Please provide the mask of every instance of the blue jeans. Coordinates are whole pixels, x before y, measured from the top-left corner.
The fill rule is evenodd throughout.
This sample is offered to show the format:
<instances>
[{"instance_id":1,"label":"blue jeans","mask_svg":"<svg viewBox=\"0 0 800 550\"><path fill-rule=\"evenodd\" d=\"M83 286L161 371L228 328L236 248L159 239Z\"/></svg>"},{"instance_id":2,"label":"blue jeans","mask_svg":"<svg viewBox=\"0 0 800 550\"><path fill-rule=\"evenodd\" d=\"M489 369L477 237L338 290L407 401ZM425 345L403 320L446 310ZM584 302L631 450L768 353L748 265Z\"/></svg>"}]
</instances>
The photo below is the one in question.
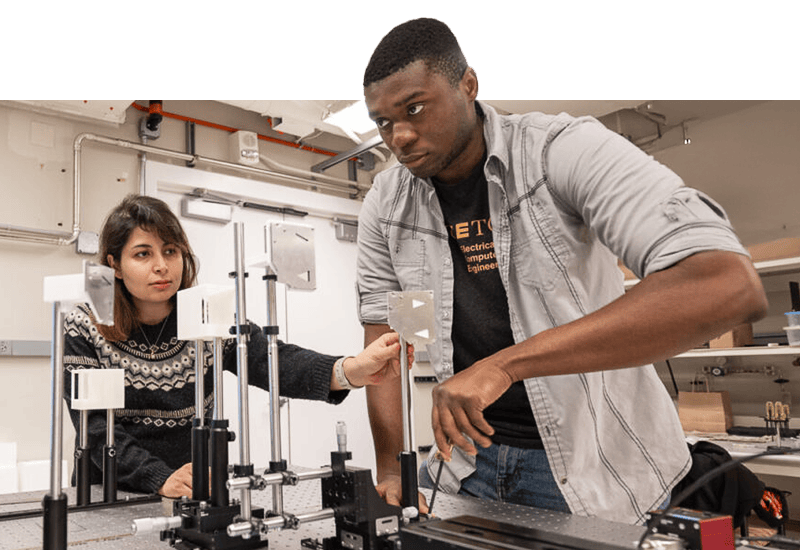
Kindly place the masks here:
<instances>
[{"instance_id":1,"label":"blue jeans","mask_svg":"<svg viewBox=\"0 0 800 550\"><path fill-rule=\"evenodd\" d=\"M493 444L488 448L478 447L477 470L463 480L458 494L551 510L569 513L570 511L553 476L544 450L536 449L524 449L502 445ZM419 476L420 487L433 488L433 481L429 475L426 460L420 469Z\"/></svg>"}]
</instances>

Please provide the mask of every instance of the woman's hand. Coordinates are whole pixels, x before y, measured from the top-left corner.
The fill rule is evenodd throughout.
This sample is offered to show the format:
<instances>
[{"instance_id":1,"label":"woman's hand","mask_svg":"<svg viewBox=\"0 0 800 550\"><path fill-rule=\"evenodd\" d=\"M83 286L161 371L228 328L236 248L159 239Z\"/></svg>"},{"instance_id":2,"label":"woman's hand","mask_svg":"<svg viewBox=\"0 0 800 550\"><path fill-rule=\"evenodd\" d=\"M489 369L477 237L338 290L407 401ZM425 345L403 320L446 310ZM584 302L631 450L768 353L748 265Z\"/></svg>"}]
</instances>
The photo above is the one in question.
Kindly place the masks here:
<instances>
[{"instance_id":1,"label":"woman's hand","mask_svg":"<svg viewBox=\"0 0 800 550\"><path fill-rule=\"evenodd\" d=\"M395 331L384 334L375 340L365 349L355 357L348 357L343 364L344 373L350 383L356 386L377 385L391 378L399 376L400 372L400 348L399 336ZM409 370L413 364L414 356L413 345L408 345L407 349Z\"/></svg>"},{"instance_id":2,"label":"woman's hand","mask_svg":"<svg viewBox=\"0 0 800 550\"><path fill-rule=\"evenodd\" d=\"M158 494L170 498L179 498L183 496L192 497L192 463L187 463L177 470L169 477L158 491Z\"/></svg>"}]
</instances>

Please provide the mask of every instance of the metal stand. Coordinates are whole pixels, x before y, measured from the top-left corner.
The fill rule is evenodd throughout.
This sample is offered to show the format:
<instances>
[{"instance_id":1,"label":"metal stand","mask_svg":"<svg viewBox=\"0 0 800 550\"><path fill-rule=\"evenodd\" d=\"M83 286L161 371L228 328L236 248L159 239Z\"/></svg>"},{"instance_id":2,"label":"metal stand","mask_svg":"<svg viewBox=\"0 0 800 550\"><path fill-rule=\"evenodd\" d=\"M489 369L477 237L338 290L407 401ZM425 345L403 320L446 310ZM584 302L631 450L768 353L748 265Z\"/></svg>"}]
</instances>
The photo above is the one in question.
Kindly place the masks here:
<instances>
[{"instance_id":1,"label":"metal stand","mask_svg":"<svg viewBox=\"0 0 800 550\"><path fill-rule=\"evenodd\" d=\"M114 273L111 268L84 262L82 274L45 277L43 283L43 301L53 303L51 362L52 368L50 486L49 493L43 498L43 550L65 550L67 546L67 520L68 504L66 495L62 491L62 462L64 382L63 359L64 336L63 331L65 315L64 308L69 304L88 302L98 322L106 324L113 324ZM81 427L86 428L83 413ZM84 479L88 481L88 474L84 473ZM82 434L88 433L84 428Z\"/></svg>"},{"instance_id":2,"label":"metal stand","mask_svg":"<svg viewBox=\"0 0 800 550\"><path fill-rule=\"evenodd\" d=\"M62 485L61 464L62 460L63 418L62 414L64 387L63 358L63 345L64 339L63 332L64 316L59 302L55 302L53 306L53 333L51 355L52 375L51 422L51 453L50 492L44 497L43 506L43 550L64 550L67 546L67 497L61 490Z\"/></svg>"},{"instance_id":3,"label":"metal stand","mask_svg":"<svg viewBox=\"0 0 800 550\"><path fill-rule=\"evenodd\" d=\"M418 497L417 456L414 449L412 433L412 422L411 413L412 409L411 398L411 379L409 371L406 340L401 335L400 340L401 348L400 352L401 366L401 395L403 415L403 450L400 454L399 458L401 470L401 503L404 508L409 507L419 508Z\"/></svg>"},{"instance_id":4,"label":"metal stand","mask_svg":"<svg viewBox=\"0 0 800 550\"><path fill-rule=\"evenodd\" d=\"M401 389L403 432L403 449L399 457L401 472L401 502L404 508L418 509L418 491L417 464L412 435L411 377L409 371L407 350L409 343L421 347L434 341L433 293L429 291L411 291L407 292L389 292L387 297L389 325L400 335Z\"/></svg>"}]
</instances>

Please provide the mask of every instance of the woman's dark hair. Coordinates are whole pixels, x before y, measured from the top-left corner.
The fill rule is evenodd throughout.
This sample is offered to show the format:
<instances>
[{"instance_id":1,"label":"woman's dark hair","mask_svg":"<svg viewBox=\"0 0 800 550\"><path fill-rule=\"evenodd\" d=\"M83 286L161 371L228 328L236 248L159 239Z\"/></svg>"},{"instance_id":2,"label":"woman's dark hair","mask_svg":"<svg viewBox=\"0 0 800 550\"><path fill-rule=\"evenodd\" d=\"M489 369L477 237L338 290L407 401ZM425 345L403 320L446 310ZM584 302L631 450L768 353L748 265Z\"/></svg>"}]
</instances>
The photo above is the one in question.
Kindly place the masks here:
<instances>
[{"instance_id":1,"label":"woman's dark hair","mask_svg":"<svg viewBox=\"0 0 800 550\"><path fill-rule=\"evenodd\" d=\"M180 290L194 286L197 275L197 264L186 235L178 219L166 203L154 197L133 194L128 196L108 214L101 231L99 243L99 260L103 265L111 266L108 260L109 254L119 266L122 251L134 230L140 228L156 235L166 243L175 245L182 252L183 262L183 271ZM118 341L126 339L139 325L138 312L130 293L121 280L117 279L115 284L114 325L97 325L99 331L107 340Z\"/></svg>"}]
</instances>

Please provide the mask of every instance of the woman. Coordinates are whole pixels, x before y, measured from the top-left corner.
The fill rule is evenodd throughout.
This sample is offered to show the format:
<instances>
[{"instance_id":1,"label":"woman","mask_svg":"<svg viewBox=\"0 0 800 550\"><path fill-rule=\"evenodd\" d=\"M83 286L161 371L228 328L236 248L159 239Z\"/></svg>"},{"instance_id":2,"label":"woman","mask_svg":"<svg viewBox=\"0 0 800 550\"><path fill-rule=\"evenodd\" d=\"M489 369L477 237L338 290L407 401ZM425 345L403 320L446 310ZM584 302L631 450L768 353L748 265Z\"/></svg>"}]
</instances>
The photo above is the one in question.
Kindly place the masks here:
<instances>
[{"instance_id":1,"label":"woman","mask_svg":"<svg viewBox=\"0 0 800 550\"><path fill-rule=\"evenodd\" d=\"M191 427L194 414L195 343L177 339L176 295L179 290L193 286L196 282L197 266L186 236L178 219L164 202L152 197L131 194L112 210L105 222L100 237L100 260L116 271L114 326L95 324L88 306L80 306L69 313L65 321L64 367L68 371L83 368L125 368L125 409L115 411L115 434L119 487L131 490L158 493L168 497L191 496ZM346 390L381 382L399 371L399 341L396 333L390 333L354 357L334 357L279 342L280 389L283 396L319 400L338 404L348 395ZM252 330L248 347L249 383L268 390L267 357L267 340L260 330ZM106 434L106 418L103 410L89 414L89 444L92 462L91 483L100 483L102 479L102 450ZM229 339L223 344L223 365L226 370L237 372L235 340ZM213 388L213 362L209 347L205 354L205 388ZM211 412L213 393L209 391L205 401L206 416ZM70 410L70 415L77 432L80 412ZM71 375L65 375L66 395L70 395ZM413 350L409 349L409 365L413 359Z\"/></svg>"}]
</instances>

